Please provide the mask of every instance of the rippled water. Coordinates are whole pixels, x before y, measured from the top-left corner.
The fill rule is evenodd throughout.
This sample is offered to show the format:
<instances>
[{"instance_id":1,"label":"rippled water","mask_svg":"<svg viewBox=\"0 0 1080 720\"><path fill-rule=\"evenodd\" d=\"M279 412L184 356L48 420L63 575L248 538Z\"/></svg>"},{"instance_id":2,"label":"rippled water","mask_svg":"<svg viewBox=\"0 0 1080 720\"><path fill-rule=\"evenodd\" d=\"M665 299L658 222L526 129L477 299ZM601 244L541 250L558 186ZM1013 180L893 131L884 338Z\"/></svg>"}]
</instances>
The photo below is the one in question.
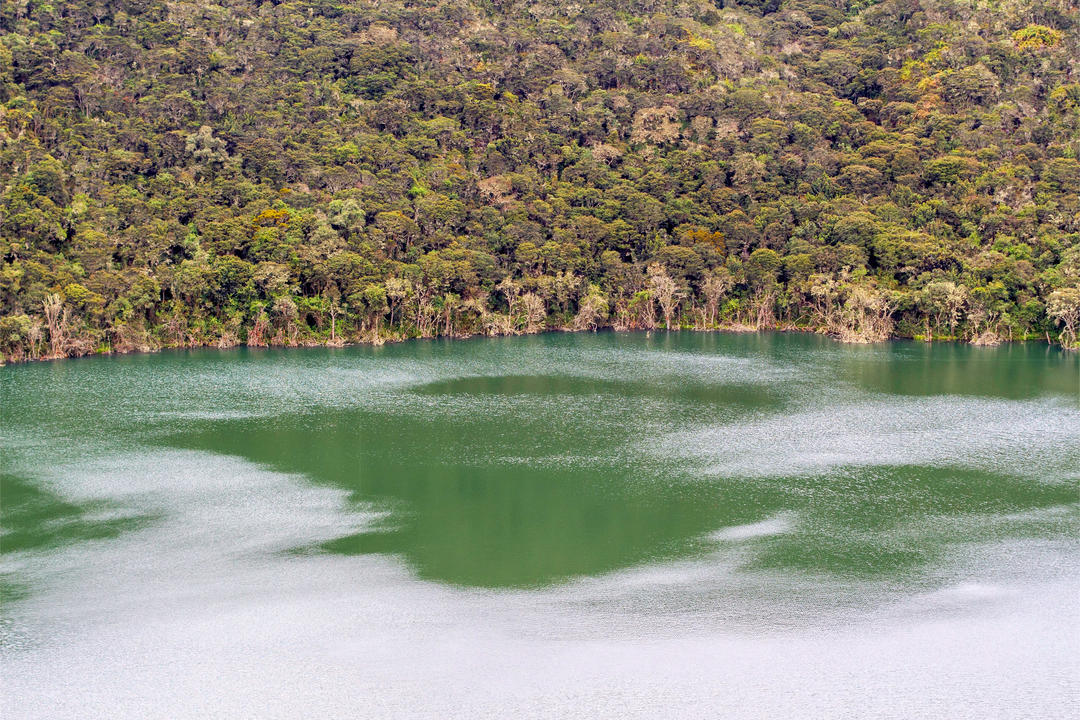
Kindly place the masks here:
<instances>
[{"instance_id":1,"label":"rippled water","mask_svg":"<svg viewBox=\"0 0 1080 720\"><path fill-rule=\"evenodd\" d=\"M988 348L904 343L856 348L802 335L622 334L601 333L325 350L196 352L94 359L0 368L3 406L0 565L0 710L6 718L162 717L1074 717L1080 707L1080 367L1076 356L1035 344Z\"/></svg>"}]
</instances>

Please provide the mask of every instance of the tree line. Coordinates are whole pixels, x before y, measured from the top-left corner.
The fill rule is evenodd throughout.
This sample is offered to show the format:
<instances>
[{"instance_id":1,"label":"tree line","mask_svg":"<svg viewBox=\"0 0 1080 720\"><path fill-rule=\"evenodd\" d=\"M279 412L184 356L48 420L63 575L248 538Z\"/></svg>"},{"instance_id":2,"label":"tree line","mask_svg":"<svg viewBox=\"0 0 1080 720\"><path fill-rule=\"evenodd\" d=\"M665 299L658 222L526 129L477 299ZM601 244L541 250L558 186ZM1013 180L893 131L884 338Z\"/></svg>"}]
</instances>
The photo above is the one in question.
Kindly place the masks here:
<instances>
[{"instance_id":1,"label":"tree line","mask_svg":"<svg viewBox=\"0 0 1080 720\"><path fill-rule=\"evenodd\" d=\"M782 328L820 331L854 342L900 337L985 343L1038 338L1076 348L1080 317L1080 20L1070 0L872 0L618 1L240 0L221 5L165 0L12 0L0 7L0 352L8 361L205 345L296 345L570 329Z\"/></svg>"}]
</instances>

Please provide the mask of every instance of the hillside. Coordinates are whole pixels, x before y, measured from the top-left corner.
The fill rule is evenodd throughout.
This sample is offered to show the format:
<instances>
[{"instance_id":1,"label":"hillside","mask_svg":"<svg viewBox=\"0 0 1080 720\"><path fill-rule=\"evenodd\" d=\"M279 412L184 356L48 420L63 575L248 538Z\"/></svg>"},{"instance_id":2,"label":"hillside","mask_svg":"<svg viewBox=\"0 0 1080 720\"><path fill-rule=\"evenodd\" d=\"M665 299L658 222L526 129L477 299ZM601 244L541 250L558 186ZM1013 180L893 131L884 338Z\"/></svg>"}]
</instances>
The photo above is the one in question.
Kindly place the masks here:
<instances>
[{"instance_id":1,"label":"hillside","mask_svg":"<svg viewBox=\"0 0 1080 720\"><path fill-rule=\"evenodd\" d=\"M934 336L975 342L1041 337L1075 347L1080 315L1080 10L1069 0L955 0L678 2L292 1L231 0L227 5L157 0L13 0L0 6L0 350L9 360L198 345L286 345L570 328L781 327L821 330L852 341Z\"/></svg>"}]
</instances>

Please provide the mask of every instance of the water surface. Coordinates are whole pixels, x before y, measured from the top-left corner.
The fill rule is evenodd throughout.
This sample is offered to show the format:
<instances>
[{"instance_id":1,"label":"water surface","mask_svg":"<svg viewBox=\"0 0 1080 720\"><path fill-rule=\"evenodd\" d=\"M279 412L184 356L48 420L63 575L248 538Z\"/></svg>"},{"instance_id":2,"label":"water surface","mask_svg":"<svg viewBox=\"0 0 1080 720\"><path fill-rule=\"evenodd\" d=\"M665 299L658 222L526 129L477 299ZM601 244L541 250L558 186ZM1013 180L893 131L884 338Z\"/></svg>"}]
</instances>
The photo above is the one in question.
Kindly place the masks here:
<instances>
[{"instance_id":1,"label":"water surface","mask_svg":"<svg viewBox=\"0 0 1080 720\"><path fill-rule=\"evenodd\" d=\"M1079 705L1080 370L1076 355L1034 344L992 348L894 343L859 348L804 335L624 334L602 333L288 351L209 350L2 367L4 465L0 477L0 649L4 717L412 717L591 716L1071 717Z\"/></svg>"}]
</instances>

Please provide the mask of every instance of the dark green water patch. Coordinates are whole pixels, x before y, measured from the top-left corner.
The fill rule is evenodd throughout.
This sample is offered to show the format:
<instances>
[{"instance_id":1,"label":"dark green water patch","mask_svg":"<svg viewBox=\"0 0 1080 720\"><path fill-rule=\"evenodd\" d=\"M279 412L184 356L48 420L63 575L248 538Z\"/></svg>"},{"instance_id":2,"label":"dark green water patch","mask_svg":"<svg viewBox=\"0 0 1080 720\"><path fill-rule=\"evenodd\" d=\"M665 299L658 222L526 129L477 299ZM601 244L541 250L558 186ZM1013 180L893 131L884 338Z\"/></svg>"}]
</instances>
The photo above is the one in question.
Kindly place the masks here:
<instances>
[{"instance_id":1,"label":"dark green water patch","mask_svg":"<svg viewBox=\"0 0 1080 720\"><path fill-rule=\"evenodd\" d=\"M492 587L540 585L581 575L591 575L685 554L694 540L720 524L755 522L777 506L778 493L744 484L729 486L656 478L647 468L629 467L601 456L611 436L556 428L527 422L511 428L466 421L458 424L417 417L337 411L321 417L296 416L263 423L208 422L199 432L174 439L177 446L242 457L281 472L301 473L315 481L348 490L357 506L388 510L391 515L374 529L325 543L323 550L346 554L383 553L399 555L422 577L458 584ZM558 443L545 443L557 434Z\"/></svg>"},{"instance_id":2,"label":"dark green water patch","mask_svg":"<svg viewBox=\"0 0 1080 720\"><path fill-rule=\"evenodd\" d=\"M389 513L374 527L306 549L343 554L391 554L402 558L420 577L455 584L488 587L530 587L703 553L717 547L701 540L717 530L765 521L780 514L792 519L790 529L748 541L755 557L747 567L816 572L832 575L892 577L909 574L933 562L955 541L1051 531L1044 525L1017 527L996 524L985 532L947 538L938 528L944 519L994 517L1076 503L1075 487L973 469L914 465L839 467L817 474L782 477L702 477L673 458L664 468L619 451L650 438L635 436L635 421L597 423L589 413L562 415L552 424L544 393L533 377L449 381L420 389L452 405L435 411L403 404L398 409L334 410L273 418L192 422L191 431L170 439L175 446L234 456L348 491L355 506ZM457 416L453 411L454 398L477 391L541 396L532 413L527 405L495 418L473 411ZM698 409L715 400L707 394Z\"/></svg>"},{"instance_id":3,"label":"dark green water patch","mask_svg":"<svg viewBox=\"0 0 1080 720\"><path fill-rule=\"evenodd\" d=\"M0 554L31 550L42 550L86 540L113 538L124 532L137 528L148 519L131 517L106 517L116 510L108 502L74 503L66 500L40 485L10 474L0 474L0 504L2 521L0 539Z\"/></svg>"},{"instance_id":4,"label":"dark green water patch","mask_svg":"<svg viewBox=\"0 0 1080 720\"><path fill-rule=\"evenodd\" d=\"M951 395L1019 399L1058 394L1080 402L1080 354L1035 342L1010 344L992 348L973 346L961 343L939 343L891 342L866 348L846 347L838 355L837 367L841 374L867 390L892 394L922 396Z\"/></svg>"},{"instance_id":5,"label":"dark green water patch","mask_svg":"<svg viewBox=\"0 0 1080 720\"><path fill-rule=\"evenodd\" d=\"M1075 483L1045 483L1026 478L960 468L910 465L842 468L811 477L773 478L758 481L789 495L788 505L797 509L799 521L791 531L768 538L752 567L823 572L839 575L894 577L908 573L937 559L954 544L1022 536L1069 537L1080 528ZM1065 512L1039 513L1058 508Z\"/></svg>"},{"instance_id":6,"label":"dark green water patch","mask_svg":"<svg viewBox=\"0 0 1080 720\"><path fill-rule=\"evenodd\" d=\"M671 402L675 411L689 403L696 412L707 406L726 408L732 411L777 411L789 403L789 397L779 388L763 383L711 383L689 380L685 378L644 380L609 379L566 375L494 375L455 378L428 383L412 388L412 392L421 395L454 397L463 395L542 398L563 396L575 398L598 397L599 401L655 400Z\"/></svg>"}]
</instances>

